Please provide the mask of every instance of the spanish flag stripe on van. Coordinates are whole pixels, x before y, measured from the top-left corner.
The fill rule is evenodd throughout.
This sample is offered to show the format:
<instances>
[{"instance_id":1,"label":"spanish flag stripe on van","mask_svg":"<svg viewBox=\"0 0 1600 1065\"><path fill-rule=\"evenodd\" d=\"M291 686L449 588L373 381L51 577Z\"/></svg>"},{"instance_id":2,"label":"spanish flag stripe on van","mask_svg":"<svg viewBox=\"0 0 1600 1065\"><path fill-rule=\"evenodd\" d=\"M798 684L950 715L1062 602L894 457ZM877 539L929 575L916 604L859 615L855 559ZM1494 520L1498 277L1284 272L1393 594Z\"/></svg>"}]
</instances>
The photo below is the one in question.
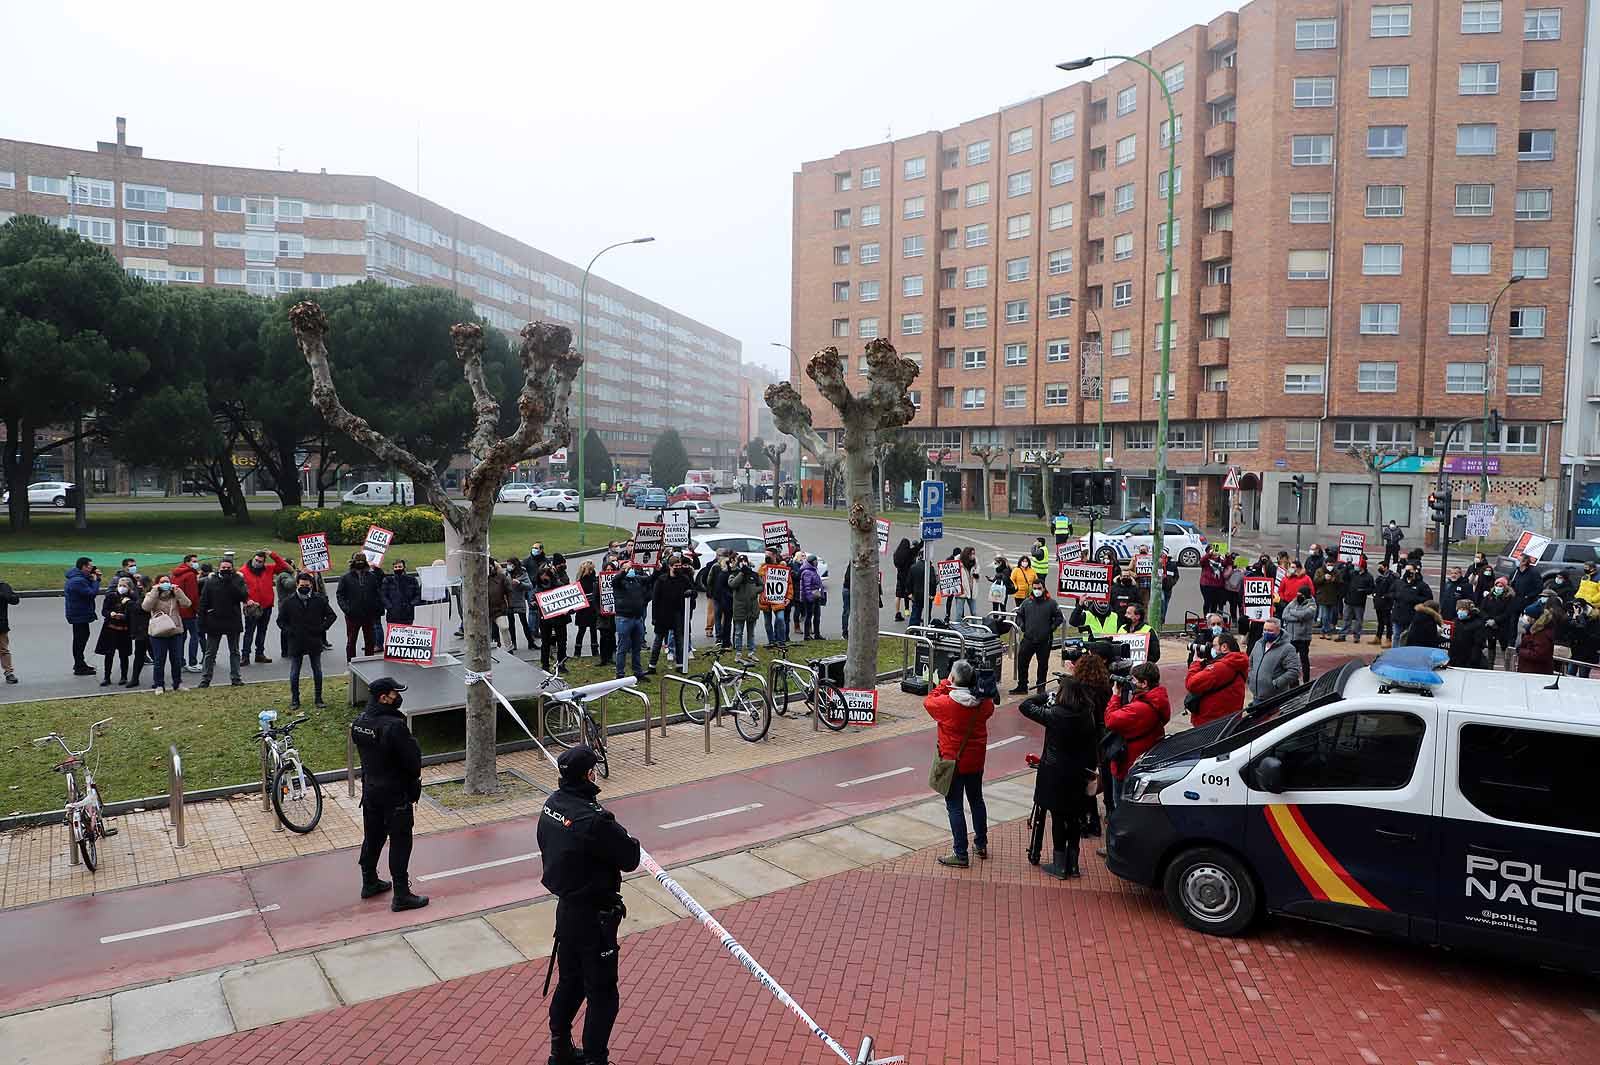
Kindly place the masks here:
<instances>
[{"instance_id":1,"label":"spanish flag stripe on van","mask_svg":"<svg viewBox=\"0 0 1600 1065\"><path fill-rule=\"evenodd\" d=\"M1295 804L1271 804L1263 808L1268 824L1289 863L1313 897L1320 900L1383 910L1389 909L1360 884L1333 856L1311 828Z\"/></svg>"}]
</instances>

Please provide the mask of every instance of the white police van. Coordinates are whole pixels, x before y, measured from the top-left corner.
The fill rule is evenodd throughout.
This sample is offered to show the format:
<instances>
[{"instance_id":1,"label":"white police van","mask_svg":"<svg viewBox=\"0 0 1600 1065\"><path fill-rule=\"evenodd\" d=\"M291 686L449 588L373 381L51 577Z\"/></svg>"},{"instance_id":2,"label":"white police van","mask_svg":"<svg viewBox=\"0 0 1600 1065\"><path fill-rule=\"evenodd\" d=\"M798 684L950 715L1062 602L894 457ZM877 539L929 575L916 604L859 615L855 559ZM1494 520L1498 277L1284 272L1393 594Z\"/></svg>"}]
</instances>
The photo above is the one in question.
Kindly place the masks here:
<instances>
[{"instance_id":1,"label":"white police van","mask_svg":"<svg viewBox=\"0 0 1600 1065\"><path fill-rule=\"evenodd\" d=\"M1382 655L1368 668L1357 661L1227 718L1165 739L1135 762L1108 828L1108 866L1116 875L1163 891L1172 912L1194 930L1218 935L1239 935L1265 910L1443 946L1486 950L1565 968L1600 972L1600 795L1592 779L1600 763L1600 681L1441 667L1442 651L1405 647Z\"/></svg>"}]
</instances>

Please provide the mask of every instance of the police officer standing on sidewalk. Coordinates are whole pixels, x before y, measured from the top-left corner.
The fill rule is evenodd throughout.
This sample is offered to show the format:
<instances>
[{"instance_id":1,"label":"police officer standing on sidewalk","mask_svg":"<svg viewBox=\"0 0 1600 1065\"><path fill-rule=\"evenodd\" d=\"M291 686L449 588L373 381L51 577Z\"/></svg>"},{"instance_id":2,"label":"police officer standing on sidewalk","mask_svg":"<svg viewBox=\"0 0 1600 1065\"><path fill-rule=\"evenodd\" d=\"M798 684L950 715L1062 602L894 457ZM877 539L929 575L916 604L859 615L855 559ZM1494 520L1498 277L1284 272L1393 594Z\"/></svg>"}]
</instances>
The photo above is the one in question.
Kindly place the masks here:
<instances>
[{"instance_id":1,"label":"police officer standing on sidewalk","mask_svg":"<svg viewBox=\"0 0 1600 1065\"><path fill-rule=\"evenodd\" d=\"M622 874L639 867L640 846L595 799L599 789L595 781L596 757L590 747L579 745L559 755L560 787L545 802L537 825L537 844L543 860L542 884L557 897L553 962L561 971L550 1007L551 1051L548 1065L607 1065L608 1044L619 1006L618 983L618 927L626 912L620 892ZM583 1049L574 1047L571 1036L574 1018L587 999Z\"/></svg>"},{"instance_id":2,"label":"police officer standing on sidewalk","mask_svg":"<svg viewBox=\"0 0 1600 1065\"><path fill-rule=\"evenodd\" d=\"M358 856L362 877L361 898L366 899L394 888L390 909L397 912L428 906L428 898L410 892L408 870L413 841L414 805L420 797L421 750L400 711L405 686L386 676L371 682L366 707L351 724L351 735L362 762L363 842ZM393 883L377 877L377 861L386 839L389 845L389 866Z\"/></svg>"}]
</instances>

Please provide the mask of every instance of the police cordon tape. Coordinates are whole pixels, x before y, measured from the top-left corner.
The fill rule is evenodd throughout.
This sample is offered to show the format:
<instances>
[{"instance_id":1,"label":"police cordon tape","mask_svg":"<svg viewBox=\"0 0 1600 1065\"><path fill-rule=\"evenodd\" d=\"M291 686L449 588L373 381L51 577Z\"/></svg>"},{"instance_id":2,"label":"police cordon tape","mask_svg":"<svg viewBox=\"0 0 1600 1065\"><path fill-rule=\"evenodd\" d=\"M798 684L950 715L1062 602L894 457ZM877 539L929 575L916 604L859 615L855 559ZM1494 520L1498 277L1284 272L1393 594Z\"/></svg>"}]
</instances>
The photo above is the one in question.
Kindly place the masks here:
<instances>
[{"instance_id":1,"label":"police cordon tape","mask_svg":"<svg viewBox=\"0 0 1600 1065\"><path fill-rule=\"evenodd\" d=\"M860 1055L852 1055L815 1021L733 936L660 866L642 845L640 851L641 865L706 928L717 936L722 946L771 993L806 1025L809 1030L848 1065L889 1065L906 1060L906 1055L869 1059L871 1039L865 1039ZM481 673L465 669L465 684L483 683L501 706L536 745L554 768L558 762L538 737L533 734L511 703L492 683L492 671Z\"/></svg>"}]
</instances>

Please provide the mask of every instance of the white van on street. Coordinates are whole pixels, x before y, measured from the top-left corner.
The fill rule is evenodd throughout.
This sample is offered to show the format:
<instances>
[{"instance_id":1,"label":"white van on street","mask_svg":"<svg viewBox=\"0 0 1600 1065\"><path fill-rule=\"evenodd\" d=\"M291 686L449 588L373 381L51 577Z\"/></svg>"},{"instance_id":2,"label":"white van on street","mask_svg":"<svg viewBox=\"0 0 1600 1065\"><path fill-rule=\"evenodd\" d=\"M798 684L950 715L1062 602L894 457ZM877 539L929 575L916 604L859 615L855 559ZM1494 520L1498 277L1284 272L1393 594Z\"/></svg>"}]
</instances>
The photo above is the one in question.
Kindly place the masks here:
<instances>
[{"instance_id":1,"label":"white van on street","mask_svg":"<svg viewBox=\"0 0 1600 1065\"><path fill-rule=\"evenodd\" d=\"M391 504L410 505L415 502L414 485L408 481L369 481L359 483L341 496L342 502L347 504L370 505L386 505Z\"/></svg>"}]
</instances>

